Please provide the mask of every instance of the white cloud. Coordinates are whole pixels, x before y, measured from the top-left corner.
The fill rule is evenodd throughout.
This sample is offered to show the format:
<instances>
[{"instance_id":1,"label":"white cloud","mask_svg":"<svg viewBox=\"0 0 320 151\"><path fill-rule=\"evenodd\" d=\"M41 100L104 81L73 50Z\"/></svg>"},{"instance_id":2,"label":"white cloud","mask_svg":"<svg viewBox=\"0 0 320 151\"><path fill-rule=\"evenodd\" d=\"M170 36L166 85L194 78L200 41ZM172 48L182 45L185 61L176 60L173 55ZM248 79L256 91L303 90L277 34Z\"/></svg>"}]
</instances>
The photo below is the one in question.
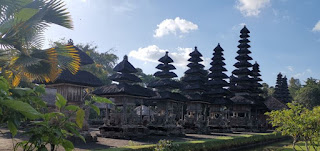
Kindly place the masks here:
<instances>
[{"instance_id":1,"label":"white cloud","mask_svg":"<svg viewBox=\"0 0 320 151\"><path fill-rule=\"evenodd\" d=\"M311 73L312 73L312 70L311 69L307 69L306 72Z\"/></svg>"},{"instance_id":2,"label":"white cloud","mask_svg":"<svg viewBox=\"0 0 320 151\"><path fill-rule=\"evenodd\" d=\"M136 6L132 3L127 0L123 1L114 1L116 2L112 4L113 6L112 5L112 10L119 13L129 12L135 10L136 8Z\"/></svg>"},{"instance_id":3,"label":"white cloud","mask_svg":"<svg viewBox=\"0 0 320 151\"><path fill-rule=\"evenodd\" d=\"M292 72L294 71L294 68L291 66L287 66L287 69Z\"/></svg>"},{"instance_id":4,"label":"white cloud","mask_svg":"<svg viewBox=\"0 0 320 151\"><path fill-rule=\"evenodd\" d=\"M320 30L320 19L316 24L312 30L312 31L317 32L319 32Z\"/></svg>"},{"instance_id":5,"label":"white cloud","mask_svg":"<svg viewBox=\"0 0 320 151\"><path fill-rule=\"evenodd\" d=\"M164 20L159 24L156 26L159 27L155 30L154 37L162 37L164 36L173 33L171 34L177 35L177 33L181 33L183 34L188 33L193 30L197 30L199 26L191 22L184 19L180 19L180 17L176 17L175 19L166 19ZM181 37L181 36L182 35L178 36Z\"/></svg>"},{"instance_id":6,"label":"white cloud","mask_svg":"<svg viewBox=\"0 0 320 151\"><path fill-rule=\"evenodd\" d=\"M260 14L261 10L270 4L270 0L237 0L236 8L245 16L258 16Z\"/></svg>"},{"instance_id":7,"label":"white cloud","mask_svg":"<svg viewBox=\"0 0 320 151\"><path fill-rule=\"evenodd\" d=\"M243 28L246 24L245 23L241 23L237 25L234 25L232 28L232 30L236 30L237 31Z\"/></svg>"},{"instance_id":8,"label":"white cloud","mask_svg":"<svg viewBox=\"0 0 320 151\"><path fill-rule=\"evenodd\" d=\"M154 45L149 45L149 46L130 51L129 56L142 61L148 62L159 63L158 60L165 55L165 52L169 50L165 49L160 49L158 46ZM169 51L169 55L173 60L174 61L173 64L174 65L177 67L183 68L187 68L188 60L190 58L189 54L193 51L193 48L183 48L179 47L174 51ZM203 58L204 62L202 63L206 65L210 63L208 63L209 58Z\"/></svg>"},{"instance_id":9,"label":"white cloud","mask_svg":"<svg viewBox=\"0 0 320 151\"><path fill-rule=\"evenodd\" d=\"M297 73L294 75L292 76L295 78L300 78L308 74L311 74L312 72L312 70L310 69L306 69L305 71L298 73Z\"/></svg>"}]
</instances>

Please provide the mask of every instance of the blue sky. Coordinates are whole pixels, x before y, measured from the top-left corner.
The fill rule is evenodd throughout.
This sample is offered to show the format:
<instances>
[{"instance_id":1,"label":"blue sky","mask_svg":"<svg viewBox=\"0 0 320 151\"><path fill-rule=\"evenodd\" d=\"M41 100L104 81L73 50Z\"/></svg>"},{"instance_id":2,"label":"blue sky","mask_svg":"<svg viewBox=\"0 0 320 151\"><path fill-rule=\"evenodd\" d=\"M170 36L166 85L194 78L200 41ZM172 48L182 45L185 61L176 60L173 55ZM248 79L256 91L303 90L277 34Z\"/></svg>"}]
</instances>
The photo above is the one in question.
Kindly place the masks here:
<instances>
[{"instance_id":1,"label":"blue sky","mask_svg":"<svg viewBox=\"0 0 320 151\"><path fill-rule=\"evenodd\" d=\"M196 45L204 57L204 63L208 70L214 47L219 43L224 50L225 61L228 75L233 71L239 37L241 28L245 23L251 32L250 36L251 44L252 58L259 63L263 81L273 86L276 80L276 76L280 71L289 78L298 78L302 81L309 77L320 78L319 58L320 54L320 17L319 0L306 0L302 1L294 0L204 0L200 1L182 0L163 0L159 1L151 0L65 0L66 6L71 14L74 25L74 30L65 29L57 26L51 26L45 33L46 39L44 47L48 47L49 42L65 38L72 38L75 43L91 43L98 46L98 52L106 52L111 48L115 48L115 54L122 60L123 55L129 55L129 60L134 66L143 69L144 73L153 74L156 70L157 61L167 50L176 63L176 73L181 77L186 69L188 54Z\"/></svg>"}]
</instances>

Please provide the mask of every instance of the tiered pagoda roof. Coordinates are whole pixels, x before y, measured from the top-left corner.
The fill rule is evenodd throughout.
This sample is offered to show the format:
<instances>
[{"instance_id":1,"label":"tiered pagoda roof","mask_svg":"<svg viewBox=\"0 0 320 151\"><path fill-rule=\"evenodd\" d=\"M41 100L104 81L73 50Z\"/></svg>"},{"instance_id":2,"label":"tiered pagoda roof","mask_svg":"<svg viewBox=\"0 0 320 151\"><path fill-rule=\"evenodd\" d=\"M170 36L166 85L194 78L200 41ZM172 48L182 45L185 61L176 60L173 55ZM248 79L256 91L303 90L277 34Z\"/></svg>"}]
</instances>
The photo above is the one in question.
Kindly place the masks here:
<instances>
[{"instance_id":1,"label":"tiered pagoda roof","mask_svg":"<svg viewBox=\"0 0 320 151\"><path fill-rule=\"evenodd\" d=\"M211 72L208 76L208 82L206 83L207 87L207 92L206 90L205 94L208 98L208 101L213 104L231 104L231 102L229 98L230 97L230 93L228 89L225 88L230 85L228 83L225 79L229 78L224 72L228 71L226 70L224 61L223 52L224 51L221 47L219 43L214 50L213 56L211 64L211 68L209 69Z\"/></svg>"},{"instance_id":2,"label":"tiered pagoda roof","mask_svg":"<svg viewBox=\"0 0 320 151\"><path fill-rule=\"evenodd\" d=\"M285 75L282 79L282 75L280 72L277 76L277 80L275 88L274 97L279 100L285 103L287 103L291 101L292 99L289 92L288 88L287 79Z\"/></svg>"},{"instance_id":3,"label":"tiered pagoda roof","mask_svg":"<svg viewBox=\"0 0 320 151\"><path fill-rule=\"evenodd\" d=\"M290 93L288 87L287 79L285 75L283 79L282 80L283 97L283 101L286 103L287 103L291 102L292 98L291 99Z\"/></svg>"},{"instance_id":4,"label":"tiered pagoda roof","mask_svg":"<svg viewBox=\"0 0 320 151\"><path fill-rule=\"evenodd\" d=\"M179 93L175 93L171 90L178 89L181 87L180 83L172 79L173 78L178 76L173 72L170 70L174 70L176 69L171 63L174 61L170 58L172 57L169 57L168 52L166 52L165 56L161 57L158 61L161 62L156 68L160 70L155 73L154 76L160 78L156 80L149 83L148 87L155 88L157 89L157 96L156 96L151 99L161 100L165 100L169 99L179 101L184 101L186 98Z\"/></svg>"},{"instance_id":5,"label":"tiered pagoda roof","mask_svg":"<svg viewBox=\"0 0 320 151\"><path fill-rule=\"evenodd\" d=\"M275 98L281 101L282 101L283 97L282 88L282 82L283 82L282 78L282 74L280 72L277 76L276 84L275 86L275 90L274 94L273 94Z\"/></svg>"},{"instance_id":6,"label":"tiered pagoda roof","mask_svg":"<svg viewBox=\"0 0 320 151\"><path fill-rule=\"evenodd\" d=\"M195 47L194 51L189 54L190 57L191 58L187 60L190 62L187 66L190 68L185 72L185 75L183 79L181 80L183 81L185 85L183 88L185 95L190 101L201 101L203 100L202 96L201 96L205 89L204 85L206 81L206 77L207 73L204 69L204 65L198 63L204 61L201 59L202 55L197 49L197 47Z\"/></svg>"},{"instance_id":7,"label":"tiered pagoda roof","mask_svg":"<svg viewBox=\"0 0 320 151\"><path fill-rule=\"evenodd\" d=\"M135 84L136 83L141 82L140 78L133 74L134 73L138 72L134 67L128 60L128 57L125 55L123 59L120 63L115 66L113 70L118 72L110 76L110 79L119 83L120 84L113 84L106 86L101 87L93 92L93 93L97 95L108 96L113 96L115 95L120 96L124 96L145 97L150 97L154 95L154 93L150 90L139 85Z\"/></svg>"},{"instance_id":8,"label":"tiered pagoda roof","mask_svg":"<svg viewBox=\"0 0 320 151\"><path fill-rule=\"evenodd\" d=\"M261 95L263 92L261 88L264 87L258 82L260 82L263 80L259 77L261 76L260 72L259 65L256 61L254 65L253 63L252 73L251 74L252 80L252 84L251 95L252 97L255 101L256 105L261 107L266 108L266 105L264 103L265 100L264 99Z\"/></svg>"},{"instance_id":9,"label":"tiered pagoda roof","mask_svg":"<svg viewBox=\"0 0 320 151\"><path fill-rule=\"evenodd\" d=\"M242 30L239 32L241 33L239 43L240 43L238 46L239 50L237 51L238 55L235 59L239 61L233 65L237 68L232 72L235 76L235 79L234 79L236 86L234 90L233 88L234 93L243 94L250 93L251 86L252 88L251 81L252 81L250 77L251 71L249 68L253 66L252 65L249 61L253 59L248 55L251 53L248 49L250 46L248 43L250 42L247 38L251 37L249 35L250 31L244 26Z\"/></svg>"},{"instance_id":10,"label":"tiered pagoda roof","mask_svg":"<svg viewBox=\"0 0 320 151\"><path fill-rule=\"evenodd\" d=\"M259 82L260 82L263 80L259 77L261 76L260 72L259 65L256 61L255 64L253 66L252 72L251 74L253 83L252 88L252 92L250 92L257 96L262 93L264 92L260 89L263 87Z\"/></svg>"},{"instance_id":11,"label":"tiered pagoda roof","mask_svg":"<svg viewBox=\"0 0 320 151\"><path fill-rule=\"evenodd\" d=\"M68 70L63 70L58 77L53 83L45 83L49 85L54 84L61 84L65 83L77 85L84 86L93 87L97 87L102 86L102 83L99 78L98 78L91 73L86 71L81 71L81 70L76 73L77 74L73 74Z\"/></svg>"}]
</instances>

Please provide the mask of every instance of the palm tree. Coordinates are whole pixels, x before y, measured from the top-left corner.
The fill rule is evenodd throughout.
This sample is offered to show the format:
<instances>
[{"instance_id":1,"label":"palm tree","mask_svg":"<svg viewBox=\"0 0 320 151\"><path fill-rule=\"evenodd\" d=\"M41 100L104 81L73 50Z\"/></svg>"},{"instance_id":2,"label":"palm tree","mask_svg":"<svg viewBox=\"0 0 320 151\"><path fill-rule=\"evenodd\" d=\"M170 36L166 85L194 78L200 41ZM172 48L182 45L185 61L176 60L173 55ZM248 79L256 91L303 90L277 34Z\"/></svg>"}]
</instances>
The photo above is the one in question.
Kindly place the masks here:
<instances>
[{"instance_id":1,"label":"palm tree","mask_svg":"<svg viewBox=\"0 0 320 151\"><path fill-rule=\"evenodd\" d=\"M55 24L67 28L72 29L72 21L69 14L66 10L65 6L61 0L0 0L0 67L1 75L10 80L13 86L17 86L20 82L22 78L29 81L36 80L48 82L54 81L62 70L69 69L74 75L80 67L80 59L76 49L75 49L73 45L65 45L43 50L41 49L43 40L43 31L51 24Z\"/></svg>"}]
</instances>

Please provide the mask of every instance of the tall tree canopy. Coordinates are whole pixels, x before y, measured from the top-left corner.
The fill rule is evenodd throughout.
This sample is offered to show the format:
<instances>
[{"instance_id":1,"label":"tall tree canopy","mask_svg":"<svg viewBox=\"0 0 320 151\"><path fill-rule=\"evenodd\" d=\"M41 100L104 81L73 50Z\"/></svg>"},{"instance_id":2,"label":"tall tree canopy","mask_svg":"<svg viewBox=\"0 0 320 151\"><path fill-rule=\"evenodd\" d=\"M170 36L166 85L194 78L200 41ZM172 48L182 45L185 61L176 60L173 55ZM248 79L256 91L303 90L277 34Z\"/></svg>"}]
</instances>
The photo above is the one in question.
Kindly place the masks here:
<instances>
[{"instance_id":1,"label":"tall tree canopy","mask_svg":"<svg viewBox=\"0 0 320 151\"><path fill-rule=\"evenodd\" d=\"M316 106L320 105L320 82L313 78L308 78L305 85L296 92L296 96L294 100L302 104L308 108L310 109Z\"/></svg>"},{"instance_id":2,"label":"tall tree canopy","mask_svg":"<svg viewBox=\"0 0 320 151\"><path fill-rule=\"evenodd\" d=\"M301 88L301 84L299 79L296 79L292 77L289 81L289 91L292 98L294 98L296 96L296 92Z\"/></svg>"}]
</instances>

